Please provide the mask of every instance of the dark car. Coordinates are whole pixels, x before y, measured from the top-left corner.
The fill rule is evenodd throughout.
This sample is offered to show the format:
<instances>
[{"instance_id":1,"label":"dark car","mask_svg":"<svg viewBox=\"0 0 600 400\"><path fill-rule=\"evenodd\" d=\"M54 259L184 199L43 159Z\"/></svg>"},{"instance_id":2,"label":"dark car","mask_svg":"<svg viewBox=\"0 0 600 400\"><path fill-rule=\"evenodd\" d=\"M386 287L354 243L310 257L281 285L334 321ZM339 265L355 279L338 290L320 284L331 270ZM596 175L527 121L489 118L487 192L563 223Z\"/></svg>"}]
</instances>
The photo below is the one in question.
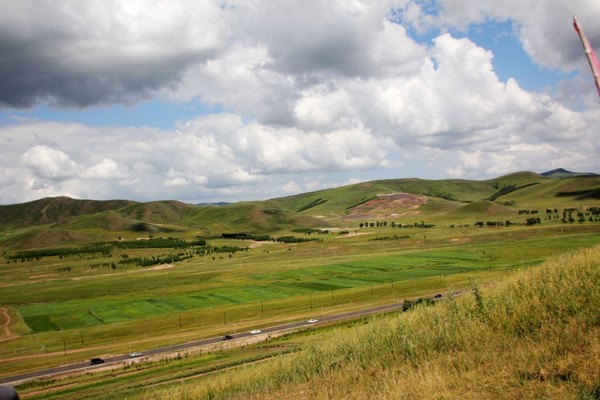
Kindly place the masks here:
<instances>
[{"instance_id":1,"label":"dark car","mask_svg":"<svg viewBox=\"0 0 600 400\"><path fill-rule=\"evenodd\" d=\"M225 335L222 340L229 340L233 339L233 336L229 335Z\"/></svg>"},{"instance_id":2,"label":"dark car","mask_svg":"<svg viewBox=\"0 0 600 400\"><path fill-rule=\"evenodd\" d=\"M90 364L93 365L103 364L105 361L101 358L93 358L90 360Z\"/></svg>"}]
</instances>

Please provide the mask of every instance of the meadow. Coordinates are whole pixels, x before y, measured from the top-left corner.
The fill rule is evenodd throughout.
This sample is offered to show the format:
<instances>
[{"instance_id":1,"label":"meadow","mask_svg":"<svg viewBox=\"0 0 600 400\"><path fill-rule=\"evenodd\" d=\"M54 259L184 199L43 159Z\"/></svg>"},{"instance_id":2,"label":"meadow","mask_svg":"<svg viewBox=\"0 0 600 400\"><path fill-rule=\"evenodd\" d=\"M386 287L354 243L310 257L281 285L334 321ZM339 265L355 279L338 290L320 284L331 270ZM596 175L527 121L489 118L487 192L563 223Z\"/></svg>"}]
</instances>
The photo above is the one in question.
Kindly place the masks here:
<instances>
[{"instance_id":1,"label":"meadow","mask_svg":"<svg viewBox=\"0 0 600 400\"><path fill-rule=\"evenodd\" d=\"M142 349L245 330L276 323L320 316L464 288L474 279L483 283L495 281L520 269L531 267L556 254L600 243L600 223L573 224L547 224L543 226L477 227L396 228L386 227L351 229L342 234L335 231L319 235L320 241L298 243L258 242L217 238L208 239L210 246L248 249L229 253L195 254L181 262L144 267L118 262L140 256L161 258L165 255L192 252L185 249L122 249L114 247L109 254L75 254L5 262L1 267L3 281L0 302L12 316L10 330L16 337L0 342L0 374L5 375L98 356L127 353L133 348Z\"/></svg>"},{"instance_id":2,"label":"meadow","mask_svg":"<svg viewBox=\"0 0 600 400\"><path fill-rule=\"evenodd\" d=\"M600 307L600 246L554 256L537 266L517 270L497 281L483 285L474 278L460 296L450 297L434 305L417 307L407 312L397 312L319 328L312 327L261 342L232 348L221 347L168 356L158 360L121 366L116 369L91 371L82 375L42 379L17 386L21 394L31 399L99 399L119 397L131 399L329 399L334 398L357 399L455 399L537 399L541 398L596 399L600 390L600 320L597 311Z\"/></svg>"},{"instance_id":3,"label":"meadow","mask_svg":"<svg viewBox=\"0 0 600 400\"><path fill-rule=\"evenodd\" d=\"M197 379L146 391L141 394L146 399L329 399L333 398L356 399L493 399L597 399L600 391L600 306L600 246L553 258L539 267L522 271L485 288L474 282L467 294L427 307L421 307L406 313L372 319L368 324L325 334L306 344L303 350L256 365L249 365L211 377L202 376Z\"/></svg>"},{"instance_id":4,"label":"meadow","mask_svg":"<svg viewBox=\"0 0 600 400\"><path fill-rule=\"evenodd\" d=\"M600 207L597 196L599 176L553 179L525 171L486 181L430 181L415 179L376 181L260 202L198 207L174 201L139 203L125 201L101 202L52 197L26 204L0 207L0 372L0 377L66 364L213 337L290 322L301 321L386 304L491 286L542 265L547 259L600 244ZM122 389L129 398L142 397L142 388L170 386L170 380L184 379L177 366L186 371L184 380L202 379L201 375L274 357L281 360L318 351L309 343L312 336L325 340L331 326L284 338L222 351L225 354L165 355L165 360L123 366L114 371L76 377L45 379L22 386L41 398L54 391L79 398L102 398L102 392ZM354 335L352 323L337 326ZM196 391L186 386L181 398ZM79 390L88 387L94 389L84 396ZM337 366L336 355L329 362Z\"/></svg>"}]
</instances>

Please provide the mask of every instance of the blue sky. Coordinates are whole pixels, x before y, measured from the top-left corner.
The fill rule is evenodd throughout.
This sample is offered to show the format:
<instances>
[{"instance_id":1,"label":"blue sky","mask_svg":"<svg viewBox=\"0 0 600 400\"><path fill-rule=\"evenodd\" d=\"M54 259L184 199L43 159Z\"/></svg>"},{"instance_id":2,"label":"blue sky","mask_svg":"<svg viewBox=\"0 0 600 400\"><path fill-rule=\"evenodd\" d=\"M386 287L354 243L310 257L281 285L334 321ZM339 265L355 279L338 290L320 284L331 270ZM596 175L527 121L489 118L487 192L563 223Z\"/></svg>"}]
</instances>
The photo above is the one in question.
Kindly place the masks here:
<instances>
[{"instance_id":1,"label":"blue sky","mask_svg":"<svg viewBox=\"0 0 600 400\"><path fill-rule=\"evenodd\" d=\"M176 199L188 202L233 201L271 198L367 180L402 177L485 179L520 170L544 171L560 167L578 171L600 172L596 134L600 119L600 104L581 46L570 23L575 14L597 52L600 41L600 5L583 0L531 1L479 1L427 0L303 2L284 0L278 2L196 1L177 0L158 4L145 0L72 2L26 0L0 3L0 185L0 205L59 195L96 199L126 198L136 200Z\"/></svg>"},{"instance_id":2,"label":"blue sky","mask_svg":"<svg viewBox=\"0 0 600 400\"><path fill-rule=\"evenodd\" d=\"M558 81L573 75L554 67L541 67L533 62L523 48L516 33L512 21L505 22L492 22L471 26L464 35L479 46L491 51L494 55L493 60L494 69L500 80L504 82L511 77L517 80L522 88L528 91L542 91L546 88L551 88ZM460 36L460 32L455 32L456 36Z\"/></svg>"},{"instance_id":3,"label":"blue sky","mask_svg":"<svg viewBox=\"0 0 600 400\"><path fill-rule=\"evenodd\" d=\"M166 130L175 129L179 124L183 124L196 116L219 113L224 111L221 107L206 105L199 101L175 102L162 99L152 99L133 104L103 106L80 108L70 107L40 106L24 110L17 110L13 109L9 111L3 110L0 115L0 124L11 124L16 116L23 119L30 119L69 122L75 122L89 125L100 126L122 125L133 126L151 126Z\"/></svg>"}]
</instances>

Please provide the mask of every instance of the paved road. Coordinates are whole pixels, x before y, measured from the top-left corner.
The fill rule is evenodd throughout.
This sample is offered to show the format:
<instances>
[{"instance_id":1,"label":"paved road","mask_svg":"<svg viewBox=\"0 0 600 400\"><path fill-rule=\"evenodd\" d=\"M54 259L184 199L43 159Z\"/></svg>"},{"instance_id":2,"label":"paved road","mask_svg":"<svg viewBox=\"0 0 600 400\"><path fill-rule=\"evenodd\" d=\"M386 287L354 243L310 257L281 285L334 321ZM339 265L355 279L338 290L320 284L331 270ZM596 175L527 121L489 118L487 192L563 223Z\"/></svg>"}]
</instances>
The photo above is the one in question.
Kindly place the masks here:
<instances>
[{"instance_id":1,"label":"paved road","mask_svg":"<svg viewBox=\"0 0 600 400\"><path fill-rule=\"evenodd\" d=\"M332 322L401 309L403 302L391 304L360 310L329 316L320 318L316 323L310 324L306 321L302 321L279 325L261 329L262 334L268 333L272 333L295 329L327 322ZM124 361L132 358L128 355L120 355L118 356L104 358L104 364L94 365L90 365L89 361L61 366L7 377L0 378L0 384L9 383L20 382L36 378L53 375L59 373L98 368L109 363L115 363ZM147 356L178 351L220 342L224 339L221 337L216 337L179 344L143 351L143 356ZM231 334L232 339L238 339L253 336L250 332Z\"/></svg>"}]
</instances>

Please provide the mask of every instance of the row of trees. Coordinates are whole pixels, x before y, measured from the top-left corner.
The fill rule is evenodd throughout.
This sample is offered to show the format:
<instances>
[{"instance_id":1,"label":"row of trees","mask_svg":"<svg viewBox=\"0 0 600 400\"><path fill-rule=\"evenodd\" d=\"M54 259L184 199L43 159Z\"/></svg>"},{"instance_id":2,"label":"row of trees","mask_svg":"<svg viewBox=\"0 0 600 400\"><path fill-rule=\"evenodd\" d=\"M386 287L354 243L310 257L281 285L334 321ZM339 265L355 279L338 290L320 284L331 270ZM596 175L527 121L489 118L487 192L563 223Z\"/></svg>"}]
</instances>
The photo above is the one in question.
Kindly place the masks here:
<instances>
[{"instance_id":1,"label":"row of trees","mask_svg":"<svg viewBox=\"0 0 600 400\"><path fill-rule=\"evenodd\" d=\"M368 240L371 241L393 241L411 238L411 236L407 235L400 235L402 236L396 235L391 236L377 237Z\"/></svg>"},{"instance_id":2,"label":"row of trees","mask_svg":"<svg viewBox=\"0 0 600 400\"><path fill-rule=\"evenodd\" d=\"M477 227L483 227L484 225L490 227L507 227L513 225L512 221L507 220L505 221L486 221L485 223L482 221L477 221L474 225Z\"/></svg>"},{"instance_id":3,"label":"row of trees","mask_svg":"<svg viewBox=\"0 0 600 400\"><path fill-rule=\"evenodd\" d=\"M98 244L90 244L79 247L65 248L54 248L20 251L13 254L9 254L5 256L8 260L17 260L26 261L41 260L43 257L58 256L62 258L69 255L86 254L98 253L107 256L110 252L112 247L103 243Z\"/></svg>"},{"instance_id":4,"label":"row of trees","mask_svg":"<svg viewBox=\"0 0 600 400\"><path fill-rule=\"evenodd\" d=\"M276 239L277 242L284 243L300 243L304 242L317 241L322 242L322 239L318 238L300 238L292 236L281 236Z\"/></svg>"},{"instance_id":5,"label":"row of trees","mask_svg":"<svg viewBox=\"0 0 600 400\"><path fill-rule=\"evenodd\" d=\"M73 255L94 254L100 254L104 257L109 257L113 248L126 249L143 249L172 248L176 249L194 247L207 247L206 241L202 239L197 239L190 241L170 237L166 238L159 237L140 240L117 241L86 244L76 247L52 248L20 251L13 254L4 255L9 260L31 261L35 260L39 261L44 257L48 257L57 256L62 259L62 258Z\"/></svg>"},{"instance_id":6,"label":"row of trees","mask_svg":"<svg viewBox=\"0 0 600 400\"><path fill-rule=\"evenodd\" d=\"M124 265L128 265L133 264L133 265L145 267L157 265L166 264L183 261L193 257L193 254L187 254L180 253L176 254L171 254L159 256L143 257L135 257L122 259L117 263Z\"/></svg>"},{"instance_id":7,"label":"row of trees","mask_svg":"<svg viewBox=\"0 0 600 400\"><path fill-rule=\"evenodd\" d=\"M298 243L312 241L322 241L322 239L312 238L300 238L290 235L274 238L268 235L260 235L245 233L222 233L221 237L230 239L243 240L267 241L271 241L283 243ZM299 228L292 231L304 233L309 235L312 233L317 232L322 234L324 233L328 233L329 231L316 230L311 228Z\"/></svg>"},{"instance_id":8,"label":"row of trees","mask_svg":"<svg viewBox=\"0 0 600 400\"><path fill-rule=\"evenodd\" d=\"M600 207L589 207L583 210L575 208L564 208L561 212L557 209L547 208L545 220L559 220L563 223L571 223L578 222L582 223L587 221L592 222L600 222ZM408 228L412 227L421 228L427 228L434 227L434 224L428 224L423 221L421 223L405 224L393 222L380 221L374 222L361 222L358 227L362 228L385 227L389 226L393 227ZM503 221L477 221L474 225L477 227L489 226L487 227L507 227L515 224L509 220ZM542 223L541 217L530 217L525 220L525 224L529 226ZM519 215L534 215L540 212L536 209L522 209L517 211ZM470 227L467 223L458 227ZM453 228L457 226L453 224L449 226Z\"/></svg>"},{"instance_id":9,"label":"row of trees","mask_svg":"<svg viewBox=\"0 0 600 400\"><path fill-rule=\"evenodd\" d=\"M486 226L491 227L497 227L508 226L512 225L511 221L487 221L484 223L483 221L479 221L474 224L475 226L480 227ZM568 217L563 217L559 220L563 223L572 223L576 222L582 223L586 222L586 217L583 213L577 214L577 219L573 218L570 214ZM542 219L539 217L530 217L526 219L525 224L529 226L542 223ZM600 215L593 216L589 216L587 221L592 222L600 222ZM554 218L546 217L547 220L551 220Z\"/></svg>"},{"instance_id":10,"label":"row of trees","mask_svg":"<svg viewBox=\"0 0 600 400\"><path fill-rule=\"evenodd\" d=\"M434 224L425 223L424 221L419 222L415 222L412 224L407 224L397 223L393 221L389 225L389 226L393 228L397 227L398 228L413 228L411 227L420 228L431 228L435 226ZM374 222L362 222L359 224L359 228L380 227L387 227L388 223L385 221L378 221Z\"/></svg>"},{"instance_id":11,"label":"row of trees","mask_svg":"<svg viewBox=\"0 0 600 400\"><path fill-rule=\"evenodd\" d=\"M202 239L197 239L190 241L170 237L166 238L159 237L157 238L152 237L148 239L111 242L112 245L122 249L133 249L156 248L178 248L199 247L197 246L203 247L207 245L206 241Z\"/></svg>"}]
</instances>

